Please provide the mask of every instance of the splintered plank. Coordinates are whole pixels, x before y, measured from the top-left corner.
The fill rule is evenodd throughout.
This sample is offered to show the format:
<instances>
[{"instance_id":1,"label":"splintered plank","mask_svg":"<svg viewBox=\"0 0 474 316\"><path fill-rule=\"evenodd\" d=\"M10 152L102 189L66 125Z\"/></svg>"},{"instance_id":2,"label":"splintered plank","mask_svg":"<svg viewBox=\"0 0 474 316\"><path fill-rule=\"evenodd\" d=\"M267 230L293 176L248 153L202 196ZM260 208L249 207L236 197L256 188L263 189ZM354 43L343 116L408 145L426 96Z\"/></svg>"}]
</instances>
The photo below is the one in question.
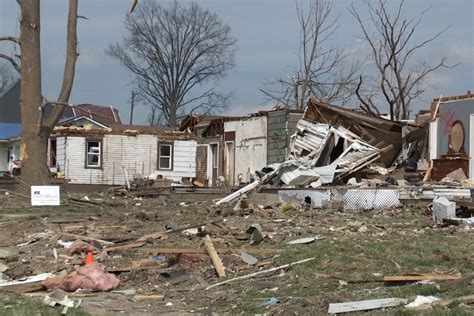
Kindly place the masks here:
<instances>
[{"instance_id":1,"label":"splintered plank","mask_svg":"<svg viewBox=\"0 0 474 316\"><path fill-rule=\"evenodd\" d=\"M338 303L330 303L329 306L328 313L331 314L345 313L348 312L369 310L382 308L396 306L407 303L408 299L396 298L385 298L383 299L377 299L371 300L357 301Z\"/></svg>"},{"instance_id":2,"label":"splintered plank","mask_svg":"<svg viewBox=\"0 0 474 316\"><path fill-rule=\"evenodd\" d=\"M225 277L225 270L220 257L218 255L215 249L211 239L209 235L207 235L203 238L204 240L204 244L207 251L215 268L219 278Z\"/></svg>"},{"instance_id":3,"label":"splintered plank","mask_svg":"<svg viewBox=\"0 0 474 316\"><path fill-rule=\"evenodd\" d=\"M432 281L453 280L457 280L462 278L462 276L456 275L451 275L431 274L424 274L420 275L400 275L388 276L384 276L384 282L397 282L418 281L430 280Z\"/></svg>"}]
</instances>

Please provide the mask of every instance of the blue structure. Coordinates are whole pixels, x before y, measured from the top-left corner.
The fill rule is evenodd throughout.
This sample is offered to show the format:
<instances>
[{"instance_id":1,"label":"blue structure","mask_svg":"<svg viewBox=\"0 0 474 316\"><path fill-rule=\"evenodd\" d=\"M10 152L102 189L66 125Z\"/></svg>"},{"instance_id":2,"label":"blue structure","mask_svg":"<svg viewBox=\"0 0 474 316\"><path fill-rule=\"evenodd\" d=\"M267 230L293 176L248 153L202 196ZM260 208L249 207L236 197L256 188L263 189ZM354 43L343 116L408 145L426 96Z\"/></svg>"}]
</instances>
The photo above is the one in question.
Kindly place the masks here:
<instances>
[{"instance_id":1,"label":"blue structure","mask_svg":"<svg viewBox=\"0 0 474 316\"><path fill-rule=\"evenodd\" d=\"M19 123L0 123L0 140L7 140L7 139L15 137L19 137L21 132L21 124Z\"/></svg>"}]
</instances>

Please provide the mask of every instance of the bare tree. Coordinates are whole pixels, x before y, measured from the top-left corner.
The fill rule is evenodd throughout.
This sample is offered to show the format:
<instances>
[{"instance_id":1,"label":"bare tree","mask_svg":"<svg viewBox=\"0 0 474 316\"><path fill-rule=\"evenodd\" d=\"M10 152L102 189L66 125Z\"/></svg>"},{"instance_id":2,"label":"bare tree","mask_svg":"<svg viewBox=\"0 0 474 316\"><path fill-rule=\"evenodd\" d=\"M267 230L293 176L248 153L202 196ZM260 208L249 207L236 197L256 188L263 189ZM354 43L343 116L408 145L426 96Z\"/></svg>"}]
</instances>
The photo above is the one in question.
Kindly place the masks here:
<instances>
[{"instance_id":1,"label":"bare tree","mask_svg":"<svg viewBox=\"0 0 474 316\"><path fill-rule=\"evenodd\" d=\"M457 65L450 66L446 64L446 57L433 65L425 61L418 61L414 62L413 58L421 49L439 37L447 28L443 29L427 39L417 42L413 39L416 31L428 9L422 12L418 17L410 18L403 18L404 0L400 1L392 13L388 7L393 3L385 0L378 0L373 2L367 1L369 15L368 19L363 18L353 3L350 8L350 12L359 24L363 34L362 39L366 41L370 47L371 57L376 67L378 76L375 82L384 101L389 107L391 120L409 119L411 105L422 95L426 88L425 81L431 73L440 68L451 68ZM361 88L364 78L360 76L356 92L362 108L368 112L379 112L380 105L374 101L378 100L374 94L368 97L361 93Z\"/></svg>"},{"instance_id":2,"label":"bare tree","mask_svg":"<svg viewBox=\"0 0 474 316\"><path fill-rule=\"evenodd\" d=\"M151 126L156 126L160 125L163 121L163 112L159 112L157 107L152 107L151 106L150 111L147 117L147 123Z\"/></svg>"},{"instance_id":3,"label":"bare tree","mask_svg":"<svg viewBox=\"0 0 474 316\"><path fill-rule=\"evenodd\" d=\"M123 38L123 42L114 44L107 49L107 53L132 72L136 79L136 84L142 100L160 113L165 123L172 127L177 126L178 120L189 112L207 113L225 105L229 96L221 94L213 88L204 88L207 82L222 78L235 63L236 41L231 35L230 27L222 22L217 15L201 8L195 3L184 6L175 1L167 6L162 6L159 2L151 0L144 0L136 9L134 15L126 15L125 24L129 34ZM153 117L159 117L155 111Z\"/></svg>"},{"instance_id":4,"label":"bare tree","mask_svg":"<svg viewBox=\"0 0 474 316\"><path fill-rule=\"evenodd\" d=\"M274 82L267 84L265 89L259 89L267 98L285 106L295 106L302 109L310 97L315 97L324 102L331 103L347 104L350 100L353 93L351 88L356 82L355 75L359 68L360 63L354 60L347 64L348 56L332 42L338 28L337 18L332 15L333 8L329 0L311 0L305 8L304 1L296 0L296 11L300 30L299 53L299 66L294 71L292 78L287 79L279 78Z\"/></svg>"},{"instance_id":5,"label":"bare tree","mask_svg":"<svg viewBox=\"0 0 474 316\"><path fill-rule=\"evenodd\" d=\"M57 101L47 101L42 97L41 82L40 13L40 0L17 0L21 10L20 21L20 37L6 36L0 38L0 40L12 42L20 47L21 55L12 57L1 53L0 58L7 60L19 73L21 77L21 95L20 99L22 131L21 137L22 145L22 183L19 187L21 191L29 191L29 185L51 183L46 161L47 157L47 143L49 135L59 119L68 101L71 92L75 71L77 36L76 31L78 0L69 0L69 7L67 31L67 53L62 86ZM45 109L48 105L52 108L46 114Z\"/></svg>"},{"instance_id":6,"label":"bare tree","mask_svg":"<svg viewBox=\"0 0 474 316\"><path fill-rule=\"evenodd\" d=\"M11 85L15 82L16 78L13 74L9 67L9 65L5 63L0 63L0 95L7 91Z\"/></svg>"}]
</instances>

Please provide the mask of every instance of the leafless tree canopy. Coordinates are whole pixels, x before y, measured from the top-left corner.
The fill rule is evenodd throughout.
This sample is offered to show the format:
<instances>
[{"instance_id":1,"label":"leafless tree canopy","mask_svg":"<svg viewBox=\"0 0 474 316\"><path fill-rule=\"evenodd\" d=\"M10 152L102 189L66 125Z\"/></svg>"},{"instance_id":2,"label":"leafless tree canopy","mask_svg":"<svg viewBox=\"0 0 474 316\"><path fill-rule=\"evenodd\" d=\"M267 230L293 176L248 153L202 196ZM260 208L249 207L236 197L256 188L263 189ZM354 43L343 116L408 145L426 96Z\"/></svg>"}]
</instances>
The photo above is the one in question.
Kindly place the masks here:
<instances>
[{"instance_id":1,"label":"leafless tree canopy","mask_svg":"<svg viewBox=\"0 0 474 316\"><path fill-rule=\"evenodd\" d=\"M333 17L331 3L327 0L312 0L308 3L303 1L296 0L296 9L298 21L300 26L299 57L299 66L294 71L293 78L289 79L280 78L259 91L264 93L269 100L274 100L286 106L304 107L309 97L315 97L325 102L344 104L348 103L353 93L351 88L356 82L355 75L359 68L359 63L354 60L347 64L349 58L339 48L332 44L337 28L337 18Z\"/></svg>"},{"instance_id":2,"label":"leafless tree canopy","mask_svg":"<svg viewBox=\"0 0 474 316\"><path fill-rule=\"evenodd\" d=\"M384 0L368 1L367 5L370 19L364 19L353 3L350 8L350 13L354 16L362 31L364 40L368 43L371 53L371 58L377 69L377 77L375 84L382 95L384 101L389 107L392 120L408 119L412 103L426 90L425 81L430 74L441 67L450 68L455 66L447 66L445 58L433 65L426 62L413 63L413 58L421 48L429 44L441 35L447 28L443 29L427 39L418 42L414 41L414 35L424 16L429 10L425 10L417 17L405 19L403 11L404 1L400 1L392 13L388 7L394 3ZM360 77L356 92L362 108L368 112L379 112L380 104L376 104L374 98L377 94L368 96L361 93L364 77Z\"/></svg>"},{"instance_id":3,"label":"leafless tree canopy","mask_svg":"<svg viewBox=\"0 0 474 316\"><path fill-rule=\"evenodd\" d=\"M235 63L236 41L231 35L230 27L224 24L217 15L201 8L195 3L185 6L180 4L176 1L167 6L162 6L159 1L146 0L141 2L133 14L126 16L125 24L128 34L121 43L111 44L107 51L109 55L118 60L136 76L138 89L142 99L153 108L158 109L151 115L155 118L162 117L169 126L176 126L179 119L189 112L207 113L225 105L228 97L220 93L213 88L205 89L203 84L223 77Z\"/></svg>"}]
</instances>

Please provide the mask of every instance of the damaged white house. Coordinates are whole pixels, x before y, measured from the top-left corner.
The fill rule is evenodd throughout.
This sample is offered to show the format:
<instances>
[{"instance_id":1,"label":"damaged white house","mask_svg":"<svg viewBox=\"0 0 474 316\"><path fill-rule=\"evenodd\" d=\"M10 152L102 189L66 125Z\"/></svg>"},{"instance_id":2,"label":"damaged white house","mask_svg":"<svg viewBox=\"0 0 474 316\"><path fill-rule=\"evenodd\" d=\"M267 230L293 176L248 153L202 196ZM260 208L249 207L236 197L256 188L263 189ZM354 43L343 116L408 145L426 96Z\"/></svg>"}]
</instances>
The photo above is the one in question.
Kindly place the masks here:
<instances>
[{"instance_id":1,"label":"damaged white house","mask_svg":"<svg viewBox=\"0 0 474 316\"><path fill-rule=\"evenodd\" d=\"M111 128L65 126L56 128L50 138L49 153L50 167L58 169L67 182L73 184L90 184L121 185L125 184L125 173L130 178L139 175L155 178L165 178L178 182L185 178L195 178L196 139L192 134L174 131L166 128L143 126L118 125Z\"/></svg>"}]
</instances>

